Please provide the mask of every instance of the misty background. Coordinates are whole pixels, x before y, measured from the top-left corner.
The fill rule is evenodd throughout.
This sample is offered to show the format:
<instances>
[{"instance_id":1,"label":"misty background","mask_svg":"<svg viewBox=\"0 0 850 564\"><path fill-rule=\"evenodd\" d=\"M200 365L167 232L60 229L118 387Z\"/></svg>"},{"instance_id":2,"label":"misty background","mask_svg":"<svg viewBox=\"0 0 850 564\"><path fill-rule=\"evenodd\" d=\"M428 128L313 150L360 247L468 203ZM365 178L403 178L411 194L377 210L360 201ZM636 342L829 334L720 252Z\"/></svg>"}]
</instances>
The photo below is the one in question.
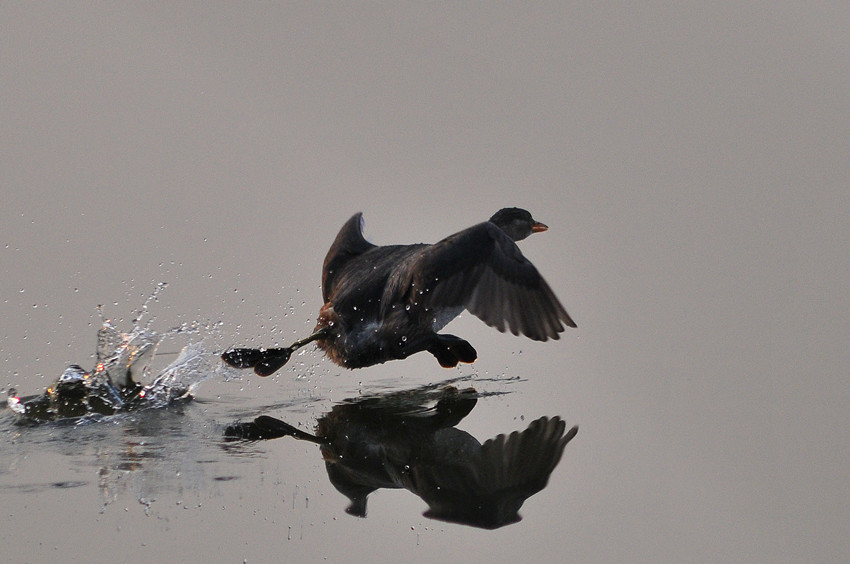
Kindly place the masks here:
<instances>
[{"instance_id":1,"label":"misty background","mask_svg":"<svg viewBox=\"0 0 850 564\"><path fill-rule=\"evenodd\" d=\"M0 387L36 394L73 362L91 367L101 304L105 315L125 325L160 281L169 285L150 309L155 329L196 321L219 322L217 345L283 345L311 331L319 308L321 260L344 220L364 211L366 236L376 244L431 242L485 219L502 206L522 206L551 229L520 244L578 323L557 342L538 343L497 332L467 313L446 329L475 345L480 360L458 372L523 379L461 426L480 439L517 429L544 414L581 426L545 491L525 503L522 522L493 533L433 524L420 517L422 503L388 495L372 501L366 521L345 516L343 499L331 490L304 518L315 525L282 552L305 557L431 560L458 549L469 562L518 557L547 561L840 561L850 555L850 416L848 290L850 234L850 8L844 3L748 2L606 4L562 3L26 3L3 2L0 13ZM247 478L220 487L208 510L171 515L167 528L144 515L124 516L126 530L147 531L148 547L122 542L110 519L81 509L74 518L104 546L121 545L130 561L149 556L156 541L197 558L265 557L286 542L249 510L274 493ZM452 377L427 354L352 373L310 351L270 381L204 382L197 395L213 401L222 390L253 399L284 395L288 382L349 397L371 381L429 382ZM32 504L1 525L0 540L71 527L52 543L74 555L74 529L56 506ZM295 480L287 457L274 450L266 464ZM213 541L226 530L243 540L224 549ZM68 503L86 503L84 492L72 491ZM431 526L426 539L409 530ZM285 443L268 448L308 450ZM318 476L306 488L326 487Z\"/></svg>"}]
</instances>

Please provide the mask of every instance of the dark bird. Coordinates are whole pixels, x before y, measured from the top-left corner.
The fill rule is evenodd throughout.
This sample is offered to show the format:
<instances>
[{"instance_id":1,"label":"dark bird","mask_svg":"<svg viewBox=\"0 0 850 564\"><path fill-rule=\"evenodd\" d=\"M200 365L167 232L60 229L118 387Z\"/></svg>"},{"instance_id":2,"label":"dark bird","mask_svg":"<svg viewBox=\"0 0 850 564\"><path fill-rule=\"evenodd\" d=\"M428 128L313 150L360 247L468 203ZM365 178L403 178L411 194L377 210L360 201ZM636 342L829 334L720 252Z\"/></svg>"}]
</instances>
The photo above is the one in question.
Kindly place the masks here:
<instances>
[{"instance_id":1,"label":"dark bird","mask_svg":"<svg viewBox=\"0 0 850 564\"><path fill-rule=\"evenodd\" d=\"M466 309L490 326L539 341L558 339L565 326L577 327L538 270L521 252L516 243L534 233L545 231L548 227L532 218L530 212L517 208L501 209L489 219L432 244L376 246L368 242L362 235L362 213L356 214L345 223L325 257L322 278L323 305L313 334L285 348L254 349L237 348L226 351L221 359L236 368L253 368L258 375L268 376L284 365L295 350L314 341L332 361L346 368L359 368L407 357L421 351L429 351L444 368L474 362L478 354L469 342L454 335L438 333L446 324Z\"/></svg>"},{"instance_id":2,"label":"dark bird","mask_svg":"<svg viewBox=\"0 0 850 564\"><path fill-rule=\"evenodd\" d=\"M261 416L250 422L231 425L225 431L226 440L263 440L289 436L318 444L331 484L350 500L346 513L365 518L369 495L380 488L403 488L420 497L430 506L424 515L434 519L492 529L520 521L519 510L526 499L543 490L561 458L567 443L577 435L578 426L568 429L559 417L542 417L532 422L525 430L499 435L482 443L466 432L454 427L475 408L478 396L474 389L461 390L448 386L439 391L426 388L347 400L319 419L315 436L271 416ZM426 405L435 399L439 400L432 408Z\"/></svg>"}]
</instances>

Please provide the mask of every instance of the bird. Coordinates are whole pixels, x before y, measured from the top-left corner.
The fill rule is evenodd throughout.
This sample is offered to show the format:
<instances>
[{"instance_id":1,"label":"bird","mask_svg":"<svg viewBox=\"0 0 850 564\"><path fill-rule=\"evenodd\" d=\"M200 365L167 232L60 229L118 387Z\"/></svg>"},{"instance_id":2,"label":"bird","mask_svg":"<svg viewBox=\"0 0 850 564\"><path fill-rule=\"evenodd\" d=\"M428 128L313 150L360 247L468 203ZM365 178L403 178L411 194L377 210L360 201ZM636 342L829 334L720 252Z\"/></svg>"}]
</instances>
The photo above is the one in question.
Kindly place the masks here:
<instances>
[{"instance_id":1,"label":"bird","mask_svg":"<svg viewBox=\"0 0 850 564\"><path fill-rule=\"evenodd\" d=\"M562 457L565 447L578 433L578 425L567 430L566 424L559 416L538 418L524 430L498 435L481 443L471 433L455 428L475 407L481 395L472 388L460 389L450 386L425 386L409 390L386 392L343 400L317 421L315 436L269 415L262 415L249 422L238 422L225 428L225 440L267 440L287 436L318 444L331 485L350 500L345 513L366 518L368 497L379 488L403 488L420 497L429 506L424 517L489 529L495 529L522 520L519 511L525 500L543 490Z\"/></svg>"},{"instance_id":2,"label":"bird","mask_svg":"<svg viewBox=\"0 0 850 564\"><path fill-rule=\"evenodd\" d=\"M472 226L432 244L376 246L363 237L363 214L357 212L342 227L325 257L322 272L322 305L313 334L284 348L231 348L220 355L226 363L237 368L251 368L260 376L271 375L286 363L294 351L314 341L330 360L345 368L356 369L407 357L426 350L445 368L476 361L478 353L469 342L457 336L438 332L465 309L500 332L508 331L540 342L558 338L565 328L577 326L538 270L522 253L516 243L535 233L547 231L548 226L534 219L527 210L512 207L499 210L489 220Z\"/></svg>"}]
</instances>

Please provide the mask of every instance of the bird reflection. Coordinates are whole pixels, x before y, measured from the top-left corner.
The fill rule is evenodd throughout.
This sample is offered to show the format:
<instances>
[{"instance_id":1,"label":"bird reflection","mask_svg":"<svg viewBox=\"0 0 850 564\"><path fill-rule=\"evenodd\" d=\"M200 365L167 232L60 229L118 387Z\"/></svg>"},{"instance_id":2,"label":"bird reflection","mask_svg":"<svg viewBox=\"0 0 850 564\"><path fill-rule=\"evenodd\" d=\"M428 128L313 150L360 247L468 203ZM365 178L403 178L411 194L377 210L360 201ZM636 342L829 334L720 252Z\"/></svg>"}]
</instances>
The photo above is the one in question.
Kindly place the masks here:
<instances>
[{"instance_id":1,"label":"bird reflection","mask_svg":"<svg viewBox=\"0 0 850 564\"><path fill-rule=\"evenodd\" d=\"M262 440L288 436L318 444L332 485L351 500L346 513L365 518L369 493L381 488L405 488L421 498L430 506L424 514L428 518L492 529L520 521L519 509L527 498L544 489L567 444L578 433L577 425L568 431L560 417L542 417L532 422L525 430L499 435L481 443L468 433L454 427L475 408L480 395L473 389L431 385L423 388L346 400L319 419L315 436L270 416L260 416L252 422L234 424L225 430L227 440Z\"/></svg>"}]
</instances>

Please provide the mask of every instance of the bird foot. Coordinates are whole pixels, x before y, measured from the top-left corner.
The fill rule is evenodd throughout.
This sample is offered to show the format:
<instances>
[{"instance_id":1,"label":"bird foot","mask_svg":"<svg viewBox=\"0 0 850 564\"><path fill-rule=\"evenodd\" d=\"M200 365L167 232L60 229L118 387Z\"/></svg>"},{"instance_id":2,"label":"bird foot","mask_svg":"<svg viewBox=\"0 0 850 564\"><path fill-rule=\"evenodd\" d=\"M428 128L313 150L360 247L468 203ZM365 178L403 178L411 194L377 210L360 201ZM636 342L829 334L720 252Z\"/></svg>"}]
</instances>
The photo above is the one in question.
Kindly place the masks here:
<instances>
[{"instance_id":1,"label":"bird foot","mask_svg":"<svg viewBox=\"0 0 850 564\"><path fill-rule=\"evenodd\" d=\"M442 367L449 368L457 366L458 362L471 363L477 359L477 353L470 343L460 338L453 335L437 335L436 343L426 350L434 355Z\"/></svg>"}]
</instances>

